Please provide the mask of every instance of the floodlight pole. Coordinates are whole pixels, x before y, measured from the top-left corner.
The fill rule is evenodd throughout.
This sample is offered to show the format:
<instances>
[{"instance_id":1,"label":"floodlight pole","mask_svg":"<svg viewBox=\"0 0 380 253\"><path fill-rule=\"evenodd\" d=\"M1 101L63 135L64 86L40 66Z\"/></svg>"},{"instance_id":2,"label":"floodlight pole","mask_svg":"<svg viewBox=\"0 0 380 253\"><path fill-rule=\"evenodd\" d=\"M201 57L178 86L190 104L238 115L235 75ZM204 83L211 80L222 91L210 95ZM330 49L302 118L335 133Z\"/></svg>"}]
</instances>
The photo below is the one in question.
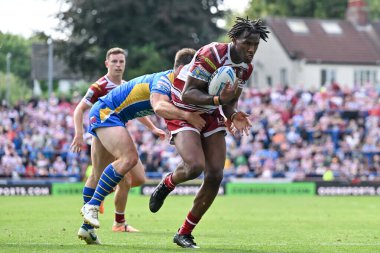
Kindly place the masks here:
<instances>
[{"instance_id":1,"label":"floodlight pole","mask_svg":"<svg viewBox=\"0 0 380 253\"><path fill-rule=\"evenodd\" d=\"M10 88L11 84L10 75L10 68L12 55L9 51L6 56L6 101L7 105L10 105Z\"/></svg>"},{"instance_id":2,"label":"floodlight pole","mask_svg":"<svg viewBox=\"0 0 380 253\"><path fill-rule=\"evenodd\" d=\"M53 41L50 37L47 41L48 47L48 99L51 98L53 85Z\"/></svg>"}]
</instances>

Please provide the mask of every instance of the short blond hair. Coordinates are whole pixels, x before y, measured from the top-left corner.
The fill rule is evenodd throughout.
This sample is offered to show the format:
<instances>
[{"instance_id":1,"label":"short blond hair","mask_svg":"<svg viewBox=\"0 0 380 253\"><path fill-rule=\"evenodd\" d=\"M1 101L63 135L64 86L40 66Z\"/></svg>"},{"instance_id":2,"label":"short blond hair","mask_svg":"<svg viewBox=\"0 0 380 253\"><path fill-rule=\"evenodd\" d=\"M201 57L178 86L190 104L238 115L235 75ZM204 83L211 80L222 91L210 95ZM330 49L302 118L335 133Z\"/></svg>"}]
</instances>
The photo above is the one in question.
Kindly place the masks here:
<instances>
[{"instance_id":1,"label":"short blond hair","mask_svg":"<svg viewBox=\"0 0 380 253\"><path fill-rule=\"evenodd\" d=\"M106 60L108 60L110 56L110 55L115 54L124 54L122 55L126 56L126 53L124 49L116 47L109 49L106 54Z\"/></svg>"},{"instance_id":2,"label":"short blond hair","mask_svg":"<svg viewBox=\"0 0 380 253\"><path fill-rule=\"evenodd\" d=\"M179 66L184 65L185 65L191 62L192 59L196 52L197 51L191 48L183 48L178 51L177 52L175 56L174 66L174 70L178 68Z\"/></svg>"}]
</instances>

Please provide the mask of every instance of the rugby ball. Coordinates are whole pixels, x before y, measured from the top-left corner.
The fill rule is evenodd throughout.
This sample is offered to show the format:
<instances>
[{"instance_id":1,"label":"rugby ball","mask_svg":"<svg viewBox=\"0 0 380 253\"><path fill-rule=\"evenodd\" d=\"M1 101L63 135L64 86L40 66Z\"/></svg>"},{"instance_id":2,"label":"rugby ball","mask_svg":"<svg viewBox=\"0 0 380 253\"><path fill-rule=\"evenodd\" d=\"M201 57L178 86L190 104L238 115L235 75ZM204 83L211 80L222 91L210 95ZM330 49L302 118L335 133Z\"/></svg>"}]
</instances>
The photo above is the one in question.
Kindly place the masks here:
<instances>
[{"instance_id":1,"label":"rugby ball","mask_svg":"<svg viewBox=\"0 0 380 253\"><path fill-rule=\"evenodd\" d=\"M219 95L222 90L227 83L230 82L230 85L234 85L236 78L235 72L234 71L232 67L228 66L222 66L216 70L212 75L210 78L208 89L208 93L211 95Z\"/></svg>"}]
</instances>

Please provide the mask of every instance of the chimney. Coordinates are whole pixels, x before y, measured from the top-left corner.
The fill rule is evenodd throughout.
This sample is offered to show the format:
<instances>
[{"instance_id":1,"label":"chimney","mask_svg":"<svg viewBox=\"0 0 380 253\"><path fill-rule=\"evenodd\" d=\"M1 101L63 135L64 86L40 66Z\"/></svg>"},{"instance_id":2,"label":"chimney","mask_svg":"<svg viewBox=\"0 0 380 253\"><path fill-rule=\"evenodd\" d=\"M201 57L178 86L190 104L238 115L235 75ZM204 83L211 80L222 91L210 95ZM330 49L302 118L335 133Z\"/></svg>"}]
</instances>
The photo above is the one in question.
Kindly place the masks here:
<instances>
[{"instance_id":1,"label":"chimney","mask_svg":"<svg viewBox=\"0 0 380 253\"><path fill-rule=\"evenodd\" d=\"M365 1L363 0L348 0L348 7L346 13L346 19L355 25L360 26L366 26L369 22L368 14L369 12L368 7Z\"/></svg>"}]
</instances>

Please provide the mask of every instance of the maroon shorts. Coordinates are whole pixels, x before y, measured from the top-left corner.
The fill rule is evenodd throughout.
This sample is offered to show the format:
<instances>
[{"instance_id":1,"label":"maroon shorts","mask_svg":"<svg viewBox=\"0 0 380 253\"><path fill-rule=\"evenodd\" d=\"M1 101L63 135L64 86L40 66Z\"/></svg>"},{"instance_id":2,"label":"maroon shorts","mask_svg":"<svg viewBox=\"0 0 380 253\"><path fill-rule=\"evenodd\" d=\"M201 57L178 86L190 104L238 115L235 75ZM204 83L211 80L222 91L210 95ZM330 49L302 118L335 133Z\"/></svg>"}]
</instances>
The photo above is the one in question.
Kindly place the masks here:
<instances>
[{"instance_id":1,"label":"maroon shorts","mask_svg":"<svg viewBox=\"0 0 380 253\"><path fill-rule=\"evenodd\" d=\"M226 127L224 122L224 118L221 114L219 110L217 108L212 114L208 114L208 113L201 114L201 116L206 122L205 126L204 127L200 132L192 125L186 121L184 120L177 120L179 119L171 120L165 120L167 125L167 127L171 134L171 142L174 135L182 131L193 131L198 133L204 137L208 137L217 132L223 131L225 132L226 131Z\"/></svg>"}]
</instances>

